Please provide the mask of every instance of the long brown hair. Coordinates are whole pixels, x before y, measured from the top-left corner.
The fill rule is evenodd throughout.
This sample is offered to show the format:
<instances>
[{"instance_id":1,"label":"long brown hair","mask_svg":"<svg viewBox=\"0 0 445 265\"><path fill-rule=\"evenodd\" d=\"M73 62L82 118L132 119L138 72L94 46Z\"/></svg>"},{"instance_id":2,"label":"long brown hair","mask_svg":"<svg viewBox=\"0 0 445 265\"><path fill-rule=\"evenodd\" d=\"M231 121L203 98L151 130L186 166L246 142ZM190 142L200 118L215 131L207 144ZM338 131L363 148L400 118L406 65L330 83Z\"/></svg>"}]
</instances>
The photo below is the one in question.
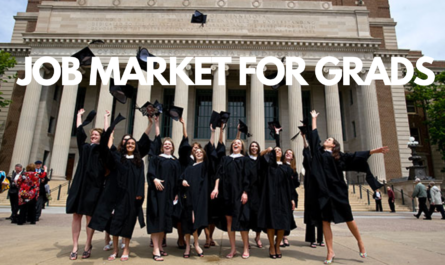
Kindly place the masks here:
<instances>
[{"instance_id":1,"label":"long brown hair","mask_svg":"<svg viewBox=\"0 0 445 265\"><path fill-rule=\"evenodd\" d=\"M250 156L251 154L251 148L252 144L256 144L258 147L257 156L260 156L261 152L261 148L258 142L254 141L252 141L249 146L248 152Z\"/></svg>"},{"instance_id":2,"label":"long brown hair","mask_svg":"<svg viewBox=\"0 0 445 265\"><path fill-rule=\"evenodd\" d=\"M288 151L292 152L292 160L290 162L290 166L294 172L295 173L297 169L296 168L296 159L295 154L291 149L287 149L284 153L282 157L282 162L286 163L285 159L286 161L286 154Z\"/></svg>"},{"instance_id":3,"label":"long brown hair","mask_svg":"<svg viewBox=\"0 0 445 265\"><path fill-rule=\"evenodd\" d=\"M129 141L131 140L135 142L135 148L133 153L134 159L133 159L130 161L138 167L138 168L141 167L142 163L142 159L139 151L137 142L135 138L130 137L129 139L125 140L125 141L124 145L119 146L122 147L119 151L121 155L121 162L124 163L127 159L125 155L127 154L127 152L126 147Z\"/></svg>"},{"instance_id":4,"label":"long brown hair","mask_svg":"<svg viewBox=\"0 0 445 265\"><path fill-rule=\"evenodd\" d=\"M332 156L333 156L335 160L339 160L340 158L340 152L341 146L339 142L334 138L332 137L334 145L335 145L332 149Z\"/></svg>"},{"instance_id":5,"label":"long brown hair","mask_svg":"<svg viewBox=\"0 0 445 265\"><path fill-rule=\"evenodd\" d=\"M199 150L201 150L203 154L203 161L206 161L207 160L207 156L205 150L201 148L196 149ZM193 156L195 161L197 161L197 158L194 152L192 155Z\"/></svg>"}]
</instances>

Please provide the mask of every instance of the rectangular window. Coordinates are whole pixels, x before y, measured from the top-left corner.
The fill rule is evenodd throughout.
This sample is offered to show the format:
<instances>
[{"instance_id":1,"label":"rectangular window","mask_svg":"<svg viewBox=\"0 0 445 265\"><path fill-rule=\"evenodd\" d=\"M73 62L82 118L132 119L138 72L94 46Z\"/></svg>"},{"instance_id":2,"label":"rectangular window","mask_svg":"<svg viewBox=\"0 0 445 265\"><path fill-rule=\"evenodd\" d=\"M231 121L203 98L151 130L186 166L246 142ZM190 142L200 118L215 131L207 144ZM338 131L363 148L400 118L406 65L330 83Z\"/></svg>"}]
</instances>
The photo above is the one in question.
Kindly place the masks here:
<instances>
[{"instance_id":1,"label":"rectangular window","mask_svg":"<svg viewBox=\"0 0 445 265\"><path fill-rule=\"evenodd\" d=\"M415 138L415 141L419 142L420 145L420 133L418 128L410 128L410 136Z\"/></svg>"},{"instance_id":2,"label":"rectangular window","mask_svg":"<svg viewBox=\"0 0 445 265\"><path fill-rule=\"evenodd\" d=\"M53 96L53 100L57 101L58 99L60 88L60 86L59 85L55 85L54 93Z\"/></svg>"},{"instance_id":3,"label":"rectangular window","mask_svg":"<svg viewBox=\"0 0 445 265\"><path fill-rule=\"evenodd\" d=\"M276 90L265 90L264 93L264 102L265 124L265 139L268 140L273 140L273 138L270 134L270 131L268 127L268 122L276 120L279 120L279 116L278 95L278 91Z\"/></svg>"},{"instance_id":4,"label":"rectangular window","mask_svg":"<svg viewBox=\"0 0 445 265\"><path fill-rule=\"evenodd\" d=\"M78 90L76 100L74 119L72 129L72 134L70 135L75 136L76 134L77 124L77 114L78 110L84 107L85 98L86 94L86 87L79 87ZM86 114L88 114L87 112Z\"/></svg>"},{"instance_id":5,"label":"rectangular window","mask_svg":"<svg viewBox=\"0 0 445 265\"><path fill-rule=\"evenodd\" d=\"M349 91L350 101L350 105L353 105L354 102L353 97L353 92L351 88Z\"/></svg>"},{"instance_id":6,"label":"rectangular window","mask_svg":"<svg viewBox=\"0 0 445 265\"><path fill-rule=\"evenodd\" d=\"M161 136L162 137L172 137L172 119L168 116L164 114L162 115ZM174 101L175 89L169 89L171 88L167 89L164 89L164 96L163 105L164 109L168 109L169 107L174 105Z\"/></svg>"},{"instance_id":7,"label":"rectangular window","mask_svg":"<svg viewBox=\"0 0 445 265\"><path fill-rule=\"evenodd\" d=\"M356 130L356 126L355 121L352 121L353 136L355 139L357 137Z\"/></svg>"},{"instance_id":8,"label":"rectangular window","mask_svg":"<svg viewBox=\"0 0 445 265\"><path fill-rule=\"evenodd\" d=\"M55 119L54 117L50 117L49 121L48 130L47 132L50 134L54 134L54 129Z\"/></svg>"},{"instance_id":9,"label":"rectangular window","mask_svg":"<svg viewBox=\"0 0 445 265\"><path fill-rule=\"evenodd\" d=\"M407 110L408 113L412 114L416 114L416 110L415 101L411 100L406 100Z\"/></svg>"},{"instance_id":10,"label":"rectangular window","mask_svg":"<svg viewBox=\"0 0 445 265\"><path fill-rule=\"evenodd\" d=\"M343 141L346 141L345 124L344 119L344 115L343 100L343 96L342 98L343 93L341 92L339 92L340 105L341 117L341 123L342 129Z\"/></svg>"},{"instance_id":11,"label":"rectangular window","mask_svg":"<svg viewBox=\"0 0 445 265\"><path fill-rule=\"evenodd\" d=\"M238 120L240 119L247 124L246 113L246 90L229 90L228 95L228 112L230 112L230 118L226 129L228 134L227 137L229 139L235 139L237 134L237 126L239 122ZM245 135L242 135L241 138L245 139Z\"/></svg>"},{"instance_id":12,"label":"rectangular window","mask_svg":"<svg viewBox=\"0 0 445 265\"><path fill-rule=\"evenodd\" d=\"M199 139L206 139L210 138L210 132L209 125L210 119L212 112L212 90L208 89L197 89L196 92L195 120L194 129L194 138Z\"/></svg>"}]
</instances>

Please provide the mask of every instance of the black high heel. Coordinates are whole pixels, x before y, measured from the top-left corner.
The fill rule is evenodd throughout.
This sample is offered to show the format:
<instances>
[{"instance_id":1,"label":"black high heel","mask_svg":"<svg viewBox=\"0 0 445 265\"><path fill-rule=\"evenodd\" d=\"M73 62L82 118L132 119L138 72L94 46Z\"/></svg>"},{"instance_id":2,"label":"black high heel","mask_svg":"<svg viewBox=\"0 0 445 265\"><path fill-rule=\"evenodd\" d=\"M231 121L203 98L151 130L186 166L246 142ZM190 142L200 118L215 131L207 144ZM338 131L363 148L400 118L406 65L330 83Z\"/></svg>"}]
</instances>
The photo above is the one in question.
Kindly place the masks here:
<instances>
[{"instance_id":1,"label":"black high heel","mask_svg":"<svg viewBox=\"0 0 445 265\"><path fill-rule=\"evenodd\" d=\"M277 257L275 253L275 255L269 254L270 258L272 259L276 259Z\"/></svg>"},{"instance_id":2,"label":"black high heel","mask_svg":"<svg viewBox=\"0 0 445 265\"><path fill-rule=\"evenodd\" d=\"M200 253L198 253L196 254L200 257L204 257L204 252Z\"/></svg>"}]
</instances>

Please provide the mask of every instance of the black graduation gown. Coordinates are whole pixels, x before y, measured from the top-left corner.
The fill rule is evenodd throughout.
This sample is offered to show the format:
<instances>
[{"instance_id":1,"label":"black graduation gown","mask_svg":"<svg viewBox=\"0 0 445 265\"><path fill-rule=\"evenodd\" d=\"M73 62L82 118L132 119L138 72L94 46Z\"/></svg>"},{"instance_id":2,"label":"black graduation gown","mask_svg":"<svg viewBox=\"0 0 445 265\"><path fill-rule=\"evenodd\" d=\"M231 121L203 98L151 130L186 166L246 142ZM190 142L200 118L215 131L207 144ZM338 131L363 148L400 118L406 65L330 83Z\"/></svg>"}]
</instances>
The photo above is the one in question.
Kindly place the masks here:
<instances>
[{"instance_id":1,"label":"black graduation gown","mask_svg":"<svg viewBox=\"0 0 445 265\"><path fill-rule=\"evenodd\" d=\"M230 156L223 156L220 162L216 177L219 181L219 193L218 197L220 197L222 205L222 209L220 210L220 217L216 225L220 229L227 232L226 216L232 216L232 225L231 227L232 231L248 231L250 228L249 219L250 221L250 213L249 202L243 205L241 201L242 192L250 193L250 181L246 172L246 163L250 158L242 156L240 157L234 158Z\"/></svg>"},{"instance_id":2,"label":"black graduation gown","mask_svg":"<svg viewBox=\"0 0 445 265\"><path fill-rule=\"evenodd\" d=\"M304 184L305 192L304 197L305 195L304 208L305 206L304 217L304 223L310 225L319 225L321 222L321 215L318 200L318 194L319 190L317 182L315 178L311 176L311 162L312 158L310 149L307 147L303 149L303 166L305 170Z\"/></svg>"},{"instance_id":3,"label":"black graduation gown","mask_svg":"<svg viewBox=\"0 0 445 265\"><path fill-rule=\"evenodd\" d=\"M103 148L101 155L103 161L106 161L107 167L109 170L109 174L105 177L105 181L103 190L98 201L98 203L88 227L98 231L105 231L117 203L122 199L116 195L121 193L120 184L120 176L115 166L115 155L121 156L114 145L108 150L107 146L109 137L108 133L102 137L101 144ZM144 132L143 134L137 143L140 154L142 158L148 154L152 142ZM144 223L139 220L140 224ZM145 184L143 181L142 186Z\"/></svg>"},{"instance_id":4,"label":"black graduation gown","mask_svg":"<svg viewBox=\"0 0 445 265\"><path fill-rule=\"evenodd\" d=\"M358 171L366 171L370 174L369 166L366 161L370 155L369 151L356 152L351 154L342 152L339 160L335 160L331 152L325 151L320 146L320 140L317 128L311 132L310 142L310 146L312 154L311 171L311 177L315 178L317 182L319 190L318 195L318 201L321 213L322 220L337 223L348 222L353 220L352 212L348 197L348 187L343 176L343 171L353 170Z\"/></svg>"},{"instance_id":5,"label":"black graduation gown","mask_svg":"<svg viewBox=\"0 0 445 265\"><path fill-rule=\"evenodd\" d=\"M261 168L260 157L258 156L256 160L249 157L246 160L245 166L246 168L246 172L250 181L250 191L248 195L248 199L250 206L250 228L256 232L260 232L261 230L258 225L258 214L260 206L261 198L263 183L264 176L261 172Z\"/></svg>"},{"instance_id":6,"label":"black graduation gown","mask_svg":"<svg viewBox=\"0 0 445 265\"><path fill-rule=\"evenodd\" d=\"M144 200L144 186L145 182L144 175L144 164L142 160L139 167L134 164L131 159L121 162L121 156L114 153L114 161L116 165L116 170L118 171L119 193L114 195L119 198L114 208L114 213L108 223L106 231L111 235L115 236L119 236L127 238L131 238L134 230L138 217L141 229L145 226L142 209L142 205ZM141 195L142 200L137 200L135 199Z\"/></svg>"},{"instance_id":7,"label":"black graduation gown","mask_svg":"<svg viewBox=\"0 0 445 265\"><path fill-rule=\"evenodd\" d=\"M175 197L178 193L178 185L181 167L179 161L174 158L166 158L160 155L161 156L153 156L150 160L147 178L148 185L147 200L147 211L146 215L147 225L147 233L149 234L162 232L171 233L173 225L173 202ZM161 184L165 187L162 191L158 191L154 183L155 178L165 181Z\"/></svg>"},{"instance_id":8,"label":"black graduation gown","mask_svg":"<svg viewBox=\"0 0 445 265\"><path fill-rule=\"evenodd\" d=\"M265 172L265 176L258 219L259 228L265 229L272 229L289 231L297 227L293 218L292 201L294 199L292 178L293 172L292 168L287 164L279 165L277 164L275 150L261 157L262 168Z\"/></svg>"},{"instance_id":9,"label":"black graduation gown","mask_svg":"<svg viewBox=\"0 0 445 265\"><path fill-rule=\"evenodd\" d=\"M105 170L100 159L100 149L99 145L85 143L87 136L83 128L83 124L77 128L77 143L80 156L75 175L70 188L67 200L66 209L66 214L75 213L89 216L93 215L98 199L103 187Z\"/></svg>"}]
</instances>

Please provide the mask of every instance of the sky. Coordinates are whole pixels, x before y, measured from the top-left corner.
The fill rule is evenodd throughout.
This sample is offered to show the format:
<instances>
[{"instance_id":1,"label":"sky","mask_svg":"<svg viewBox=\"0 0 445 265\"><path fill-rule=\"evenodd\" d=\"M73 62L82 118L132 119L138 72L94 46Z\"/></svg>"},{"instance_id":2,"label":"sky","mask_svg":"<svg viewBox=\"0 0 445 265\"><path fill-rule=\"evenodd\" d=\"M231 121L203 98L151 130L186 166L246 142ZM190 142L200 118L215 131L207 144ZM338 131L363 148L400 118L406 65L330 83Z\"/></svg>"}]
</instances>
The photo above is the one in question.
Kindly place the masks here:
<instances>
[{"instance_id":1,"label":"sky","mask_svg":"<svg viewBox=\"0 0 445 265\"><path fill-rule=\"evenodd\" d=\"M424 55L429 56L436 60L445 60L445 17L444 13L445 7L445 0L389 0L391 13L392 18L397 22L396 31L398 40L399 48L402 49L421 50ZM2 10L0 18L0 43L5 42L10 42L14 23L13 16L20 12L24 12L26 9L27 0L0 0L0 6ZM369 1L377 1L375 0L366 0Z\"/></svg>"}]
</instances>

